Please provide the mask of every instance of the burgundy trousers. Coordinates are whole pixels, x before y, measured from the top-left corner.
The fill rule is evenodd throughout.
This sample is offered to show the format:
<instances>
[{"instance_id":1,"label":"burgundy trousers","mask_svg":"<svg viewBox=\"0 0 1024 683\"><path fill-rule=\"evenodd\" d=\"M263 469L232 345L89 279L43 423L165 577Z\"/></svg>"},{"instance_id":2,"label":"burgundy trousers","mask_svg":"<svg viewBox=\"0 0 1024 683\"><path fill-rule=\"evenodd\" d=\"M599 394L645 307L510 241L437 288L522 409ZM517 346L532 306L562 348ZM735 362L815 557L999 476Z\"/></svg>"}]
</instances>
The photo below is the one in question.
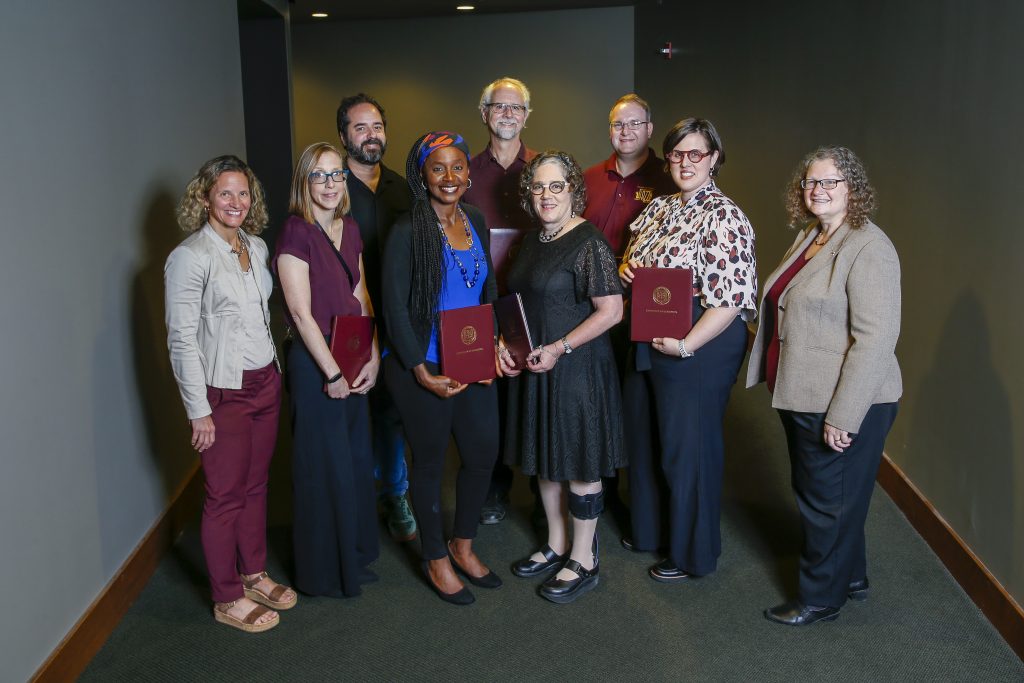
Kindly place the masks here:
<instances>
[{"instance_id":1,"label":"burgundy trousers","mask_svg":"<svg viewBox=\"0 0 1024 683\"><path fill-rule=\"evenodd\" d=\"M264 570L266 558L266 515L269 466L276 442L281 391L281 375L273 363L261 369L243 371L242 388L237 390L206 387L215 428L215 443L200 455L205 478L205 497L201 525L201 538L211 584L212 599L216 602L231 602L244 596L239 573L254 574Z\"/></svg>"}]
</instances>

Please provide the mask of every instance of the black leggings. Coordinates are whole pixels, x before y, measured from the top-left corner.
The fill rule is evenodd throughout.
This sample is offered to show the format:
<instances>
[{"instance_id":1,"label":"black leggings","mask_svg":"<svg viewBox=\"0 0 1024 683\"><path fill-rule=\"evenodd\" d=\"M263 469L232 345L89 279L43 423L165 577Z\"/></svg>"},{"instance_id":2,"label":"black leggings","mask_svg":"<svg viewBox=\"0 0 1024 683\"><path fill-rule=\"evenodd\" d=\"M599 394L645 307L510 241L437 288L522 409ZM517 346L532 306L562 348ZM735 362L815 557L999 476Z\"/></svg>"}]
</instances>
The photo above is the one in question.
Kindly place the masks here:
<instances>
[{"instance_id":1,"label":"black leggings","mask_svg":"<svg viewBox=\"0 0 1024 683\"><path fill-rule=\"evenodd\" d=\"M456 483L456 502L453 537L475 539L481 508L486 497L498 450L498 427L496 387L473 384L453 398L443 399L421 387L411 371L405 370L392 352L384 359L384 381L399 412L412 453L410 484L412 503L419 525L424 559L431 560L443 558L447 555L441 513L441 487L445 458L450 436L454 436L461 460ZM427 367L432 374L439 374L438 365L428 362Z\"/></svg>"}]
</instances>

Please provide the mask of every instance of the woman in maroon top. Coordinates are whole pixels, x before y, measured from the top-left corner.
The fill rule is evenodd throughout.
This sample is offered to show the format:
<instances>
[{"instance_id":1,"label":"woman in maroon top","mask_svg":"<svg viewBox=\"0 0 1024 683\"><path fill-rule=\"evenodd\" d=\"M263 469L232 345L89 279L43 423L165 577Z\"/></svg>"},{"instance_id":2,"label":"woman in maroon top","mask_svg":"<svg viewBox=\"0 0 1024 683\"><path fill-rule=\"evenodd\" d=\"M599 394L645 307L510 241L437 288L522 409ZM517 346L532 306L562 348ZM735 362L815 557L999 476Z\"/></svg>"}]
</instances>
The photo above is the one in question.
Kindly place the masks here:
<instances>
[{"instance_id":1,"label":"woman in maroon top","mask_svg":"<svg viewBox=\"0 0 1024 683\"><path fill-rule=\"evenodd\" d=\"M338 597L359 595L360 585L377 579L367 566L379 556L367 396L376 379L380 359L375 338L370 360L352 384L347 383L331 353L327 341L333 315L373 315L363 276L362 245L357 224L347 215L350 207L340 152L329 143L315 143L303 151L293 175L288 218L277 241L274 263L286 299L286 317L294 342L288 352L287 367L293 422L294 547L297 588L308 594Z\"/></svg>"}]
</instances>

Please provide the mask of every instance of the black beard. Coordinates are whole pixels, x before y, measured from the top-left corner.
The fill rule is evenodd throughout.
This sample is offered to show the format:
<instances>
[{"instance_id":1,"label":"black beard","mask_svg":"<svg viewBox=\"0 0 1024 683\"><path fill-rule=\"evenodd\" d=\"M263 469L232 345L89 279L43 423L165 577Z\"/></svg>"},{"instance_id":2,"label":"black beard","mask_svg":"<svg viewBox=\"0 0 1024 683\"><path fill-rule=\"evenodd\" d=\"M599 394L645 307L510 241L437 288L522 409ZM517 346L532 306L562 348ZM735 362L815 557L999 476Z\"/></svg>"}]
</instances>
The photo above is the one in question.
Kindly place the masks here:
<instances>
[{"instance_id":1,"label":"black beard","mask_svg":"<svg viewBox=\"0 0 1024 683\"><path fill-rule=\"evenodd\" d=\"M380 162L386 150L386 144L376 138L369 138L358 146L346 143L345 148L349 157L365 165L374 165ZM365 145L376 143L380 149L369 153L364 150Z\"/></svg>"}]
</instances>

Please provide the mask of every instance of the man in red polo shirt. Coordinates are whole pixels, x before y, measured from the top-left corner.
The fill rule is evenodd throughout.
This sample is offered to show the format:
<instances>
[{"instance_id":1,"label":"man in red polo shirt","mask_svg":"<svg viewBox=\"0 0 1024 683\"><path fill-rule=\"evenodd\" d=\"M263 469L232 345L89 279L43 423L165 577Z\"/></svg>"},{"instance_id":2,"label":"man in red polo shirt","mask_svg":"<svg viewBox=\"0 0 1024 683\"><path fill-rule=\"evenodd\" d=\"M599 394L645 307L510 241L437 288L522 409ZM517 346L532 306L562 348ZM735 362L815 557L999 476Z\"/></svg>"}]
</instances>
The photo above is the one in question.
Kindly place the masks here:
<instances>
[{"instance_id":1,"label":"man in red polo shirt","mask_svg":"<svg viewBox=\"0 0 1024 683\"><path fill-rule=\"evenodd\" d=\"M520 203L519 190L519 176L526 163L536 156L536 152L526 147L520 136L530 112L530 94L525 84L515 78L503 77L487 85L482 91L479 107L482 120L489 130L489 145L471 158L469 166L472 185L466 192L462 200L480 209L484 214L488 228L509 227L521 229L533 229L532 222Z\"/></svg>"},{"instance_id":2,"label":"man in red polo shirt","mask_svg":"<svg viewBox=\"0 0 1024 683\"><path fill-rule=\"evenodd\" d=\"M665 169L664 163L648 145L653 129L649 104L637 95L631 93L618 98L609 114L609 133L613 152L608 159L587 169L584 175L588 201L583 217L590 221L604 234L617 257L621 258L629 240L628 226L655 196L676 193L677 189ZM628 332L628 323L624 321L611 329L610 338L619 368L620 376L624 375L626 359L630 344ZM604 478L604 487L607 506L620 505L617 478Z\"/></svg>"},{"instance_id":3,"label":"man in red polo shirt","mask_svg":"<svg viewBox=\"0 0 1024 683\"><path fill-rule=\"evenodd\" d=\"M472 186L464 194L463 201L477 207L483 212L488 228L512 228L527 230L535 228L529 216L521 206L519 192L519 178L523 167L538 154L521 141L520 136L530 112L530 94L526 85L517 79L503 76L483 88L479 103L479 109L482 120L489 130L489 142L486 148L472 157L469 166ZM497 524L506 517L508 497L513 481L513 472L504 462L504 434L502 430L500 456L493 473L490 489L481 512L480 523ZM499 391L499 409L503 431L505 407L504 391ZM539 522L543 515L542 508L538 516L538 498L535 502L534 519Z\"/></svg>"},{"instance_id":4,"label":"man in red polo shirt","mask_svg":"<svg viewBox=\"0 0 1024 683\"><path fill-rule=\"evenodd\" d=\"M609 128L611 145L614 151L608 159L587 169L584 174L588 200L583 216L603 232L617 257L621 257L628 242L628 226L641 212L654 197L678 192L664 167L664 163L648 145L653 129L649 104L637 95L630 93L618 99L609 113Z\"/></svg>"}]
</instances>

